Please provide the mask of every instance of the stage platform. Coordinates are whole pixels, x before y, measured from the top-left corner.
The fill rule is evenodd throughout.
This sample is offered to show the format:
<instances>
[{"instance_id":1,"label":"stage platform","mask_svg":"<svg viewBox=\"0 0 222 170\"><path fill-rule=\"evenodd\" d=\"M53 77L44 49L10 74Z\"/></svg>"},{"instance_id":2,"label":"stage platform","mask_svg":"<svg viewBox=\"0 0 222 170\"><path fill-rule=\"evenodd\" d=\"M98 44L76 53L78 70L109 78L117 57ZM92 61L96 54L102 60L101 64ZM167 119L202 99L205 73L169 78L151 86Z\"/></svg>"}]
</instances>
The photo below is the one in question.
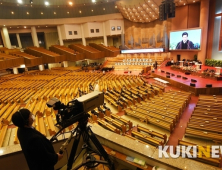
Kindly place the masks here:
<instances>
[{"instance_id":1,"label":"stage platform","mask_svg":"<svg viewBox=\"0 0 222 170\"><path fill-rule=\"evenodd\" d=\"M161 68L156 70L152 73L153 77L157 77L167 81L171 84L170 85L174 86L182 90L186 91L191 92L196 95L203 94L213 95L218 94L222 94L222 81L218 81L214 79L208 78L204 78L200 76L191 75L187 75L179 70L172 70L170 66L168 67L161 67ZM208 69L206 68L212 69L216 69L212 67L203 66L202 69L203 70ZM166 78L167 72L170 73L170 78ZM206 87L207 84L212 84L212 87ZM191 83L195 84L195 87L190 86L190 82ZM196 82L191 82L191 79L196 80ZM182 77L177 77L177 75L179 75ZM182 78L184 77L188 78L186 79ZM171 75L174 74L174 76ZM162 73L161 71L162 69Z\"/></svg>"}]
</instances>

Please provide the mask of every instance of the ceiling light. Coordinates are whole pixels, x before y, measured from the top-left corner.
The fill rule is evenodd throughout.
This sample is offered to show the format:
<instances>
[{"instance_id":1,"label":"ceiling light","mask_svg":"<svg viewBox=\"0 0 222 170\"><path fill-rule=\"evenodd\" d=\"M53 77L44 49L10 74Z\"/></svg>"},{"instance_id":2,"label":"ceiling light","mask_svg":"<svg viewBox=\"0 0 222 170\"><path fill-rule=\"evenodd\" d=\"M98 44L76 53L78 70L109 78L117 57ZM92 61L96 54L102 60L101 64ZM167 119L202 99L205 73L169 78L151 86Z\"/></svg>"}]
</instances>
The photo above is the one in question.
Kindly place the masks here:
<instances>
[{"instance_id":1,"label":"ceiling light","mask_svg":"<svg viewBox=\"0 0 222 170\"><path fill-rule=\"evenodd\" d=\"M97 1L93 0L92 0L93 3Z\"/></svg>"},{"instance_id":2,"label":"ceiling light","mask_svg":"<svg viewBox=\"0 0 222 170\"><path fill-rule=\"evenodd\" d=\"M19 28L18 26L17 28Z\"/></svg>"},{"instance_id":3,"label":"ceiling light","mask_svg":"<svg viewBox=\"0 0 222 170\"><path fill-rule=\"evenodd\" d=\"M92 12L94 11L92 10L91 10Z\"/></svg>"},{"instance_id":4,"label":"ceiling light","mask_svg":"<svg viewBox=\"0 0 222 170\"><path fill-rule=\"evenodd\" d=\"M41 12L41 15L43 15L43 12Z\"/></svg>"},{"instance_id":5,"label":"ceiling light","mask_svg":"<svg viewBox=\"0 0 222 170\"><path fill-rule=\"evenodd\" d=\"M105 10L105 8L102 9Z\"/></svg>"},{"instance_id":6,"label":"ceiling light","mask_svg":"<svg viewBox=\"0 0 222 170\"><path fill-rule=\"evenodd\" d=\"M183 4L186 5L186 3Z\"/></svg>"},{"instance_id":7,"label":"ceiling light","mask_svg":"<svg viewBox=\"0 0 222 170\"><path fill-rule=\"evenodd\" d=\"M11 28L11 27L10 26L10 28Z\"/></svg>"},{"instance_id":8,"label":"ceiling light","mask_svg":"<svg viewBox=\"0 0 222 170\"><path fill-rule=\"evenodd\" d=\"M33 0L30 0L31 5L33 2Z\"/></svg>"},{"instance_id":9,"label":"ceiling light","mask_svg":"<svg viewBox=\"0 0 222 170\"><path fill-rule=\"evenodd\" d=\"M27 15L29 15L29 12L27 12Z\"/></svg>"},{"instance_id":10,"label":"ceiling light","mask_svg":"<svg viewBox=\"0 0 222 170\"><path fill-rule=\"evenodd\" d=\"M72 2L68 2L70 3L68 4L72 6L74 4Z\"/></svg>"},{"instance_id":11,"label":"ceiling light","mask_svg":"<svg viewBox=\"0 0 222 170\"><path fill-rule=\"evenodd\" d=\"M53 13L56 14L56 12Z\"/></svg>"},{"instance_id":12,"label":"ceiling light","mask_svg":"<svg viewBox=\"0 0 222 170\"><path fill-rule=\"evenodd\" d=\"M4 24L3 26L5 26Z\"/></svg>"},{"instance_id":13,"label":"ceiling light","mask_svg":"<svg viewBox=\"0 0 222 170\"><path fill-rule=\"evenodd\" d=\"M195 2L194 0L193 2Z\"/></svg>"},{"instance_id":14,"label":"ceiling light","mask_svg":"<svg viewBox=\"0 0 222 170\"><path fill-rule=\"evenodd\" d=\"M48 6L49 4L49 2L47 1L45 1L45 5Z\"/></svg>"},{"instance_id":15,"label":"ceiling light","mask_svg":"<svg viewBox=\"0 0 222 170\"><path fill-rule=\"evenodd\" d=\"M38 27L40 27L39 25Z\"/></svg>"},{"instance_id":16,"label":"ceiling light","mask_svg":"<svg viewBox=\"0 0 222 170\"><path fill-rule=\"evenodd\" d=\"M47 26L46 25L46 27L47 27Z\"/></svg>"},{"instance_id":17,"label":"ceiling light","mask_svg":"<svg viewBox=\"0 0 222 170\"><path fill-rule=\"evenodd\" d=\"M23 27L26 28L26 26Z\"/></svg>"},{"instance_id":18,"label":"ceiling light","mask_svg":"<svg viewBox=\"0 0 222 170\"><path fill-rule=\"evenodd\" d=\"M114 7L117 8L117 6Z\"/></svg>"},{"instance_id":19,"label":"ceiling light","mask_svg":"<svg viewBox=\"0 0 222 170\"><path fill-rule=\"evenodd\" d=\"M12 14L14 14L13 10L11 13Z\"/></svg>"},{"instance_id":20,"label":"ceiling light","mask_svg":"<svg viewBox=\"0 0 222 170\"><path fill-rule=\"evenodd\" d=\"M22 2L22 0L17 0L17 2L21 4Z\"/></svg>"},{"instance_id":21,"label":"ceiling light","mask_svg":"<svg viewBox=\"0 0 222 170\"><path fill-rule=\"evenodd\" d=\"M66 13L69 14L69 12Z\"/></svg>"},{"instance_id":22,"label":"ceiling light","mask_svg":"<svg viewBox=\"0 0 222 170\"><path fill-rule=\"evenodd\" d=\"M81 13L81 11L78 12Z\"/></svg>"}]
</instances>

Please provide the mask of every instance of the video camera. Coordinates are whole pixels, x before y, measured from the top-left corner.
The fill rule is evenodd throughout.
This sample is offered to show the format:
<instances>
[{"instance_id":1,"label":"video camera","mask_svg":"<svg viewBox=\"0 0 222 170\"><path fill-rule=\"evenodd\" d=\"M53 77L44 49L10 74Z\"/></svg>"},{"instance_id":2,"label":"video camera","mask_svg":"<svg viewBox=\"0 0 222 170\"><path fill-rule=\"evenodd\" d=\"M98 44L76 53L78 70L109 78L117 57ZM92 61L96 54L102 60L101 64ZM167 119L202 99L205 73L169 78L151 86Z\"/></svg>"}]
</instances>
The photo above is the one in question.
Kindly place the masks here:
<instances>
[{"instance_id":1,"label":"video camera","mask_svg":"<svg viewBox=\"0 0 222 170\"><path fill-rule=\"evenodd\" d=\"M60 100L56 98L52 98L47 102L47 106L51 108L52 106L54 110L58 110L58 112L56 116L56 121L57 121L56 125L58 125L62 128L65 128L71 125L76 122L81 120L81 118L85 118L86 116L90 116L86 113L98 107L104 103L104 94L101 92L95 91L88 94L71 101L66 105L62 103L61 102Z\"/></svg>"}]
</instances>

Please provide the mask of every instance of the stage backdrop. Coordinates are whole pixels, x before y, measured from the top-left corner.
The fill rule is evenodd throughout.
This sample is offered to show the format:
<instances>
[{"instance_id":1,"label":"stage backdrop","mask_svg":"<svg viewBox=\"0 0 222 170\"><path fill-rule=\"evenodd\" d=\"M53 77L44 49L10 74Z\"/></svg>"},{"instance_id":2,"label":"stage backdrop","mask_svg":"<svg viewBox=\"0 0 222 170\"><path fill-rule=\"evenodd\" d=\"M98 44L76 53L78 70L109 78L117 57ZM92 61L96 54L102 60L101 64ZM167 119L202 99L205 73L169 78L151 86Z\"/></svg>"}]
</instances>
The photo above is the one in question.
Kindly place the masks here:
<instances>
[{"instance_id":1,"label":"stage backdrop","mask_svg":"<svg viewBox=\"0 0 222 170\"><path fill-rule=\"evenodd\" d=\"M166 26L166 28L167 34L169 39L169 32L175 30L185 29L190 28L194 28L199 27L200 11L200 3L194 3L196 4L192 4L184 6L176 7L176 17L171 19L169 19L166 21L161 21L157 20L149 23L136 23L125 19L124 21L125 31L125 44L129 47L131 48L131 44L129 43L133 37L134 44L134 48L140 48L139 43L140 40L141 42L141 46L145 48L150 47L154 45L158 47L162 45L161 39L163 36L164 30ZM171 56L175 61L178 54L180 54L182 59L184 58L187 59L193 59L193 56L198 53L196 52L170 52ZM146 43L142 43L144 39ZM137 43L137 46L135 46L135 43Z\"/></svg>"}]
</instances>

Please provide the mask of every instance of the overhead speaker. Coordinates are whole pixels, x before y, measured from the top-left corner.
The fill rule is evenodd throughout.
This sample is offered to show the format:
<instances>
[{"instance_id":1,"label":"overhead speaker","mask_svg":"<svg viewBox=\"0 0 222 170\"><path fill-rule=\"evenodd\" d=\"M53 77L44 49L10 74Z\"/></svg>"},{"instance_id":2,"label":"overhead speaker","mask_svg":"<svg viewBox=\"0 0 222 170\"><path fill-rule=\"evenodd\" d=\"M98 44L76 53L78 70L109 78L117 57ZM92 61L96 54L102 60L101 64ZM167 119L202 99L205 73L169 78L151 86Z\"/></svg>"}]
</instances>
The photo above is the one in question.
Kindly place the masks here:
<instances>
[{"instance_id":1,"label":"overhead speaker","mask_svg":"<svg viewBox=\"0 0 222 170\"><path fill-rule=\"evenodd\" d=\"M181 75L177 75L178 78L181 78Z\"/></svg>"},{"instance_id":2,"label":"overhead speaker","mask_svg":"<svg viewBox=\"0 0 222 170\"><path fill-rule=\"evenodd\" d=\"M173 2L169 3L169 7L168 18L174 18L175 16L175 4L176 3Z\"/></svg>"},{"instance_id":3,"label":"overhead speaker","mask_svg":"<svg viewBox=\"0 0 222 170\"><path fill-rule=\"evenodd\" d=\"M176 75L172 73L171 76L175 76Z\"/></svg>"},{"instance_id":4,"label":"overhead speaker","mask_svg":"<svg viewBox=\"0 0 222 170\"><path fill-rule=\"evenodd\" d=\"M196 87L196 84L192 83L190 83L190 86L195 87Z\"/></svg>"},{"instance_id":5,"label":"overhead speaker","mask_svg":"<svg viewBox=\"0 0 222 170\"><path fill-rule=\"evenodd\" d=\"M193 79L191 79L191 82L197 82L197 80Z\"/></svg>"},{"instance_id":6,"label":"overhead speaker","mask_svg":"<svg viewBox=\"0 0 222 170\"><path fill-rule=\"evenodd\" d=\"M166 75L166 78L170 78L170 75Z\"/></svg>"},{"instance_id":7,"label":"overhead speaker","mask_svg":"<svg viewBox=\"0 0 222 170\"><path fill-rule=\"evenodd\" d=\"M165 13L165 4L161 4L159 7L159 20L162 21L163 21L167 19L167 13Z\"/></svg>"},{"instance_id":8,"label":"overhead speaker","mask_svg":"<svg viewBox=\"0 0 222 170\"><path fill-rule=\"evenodd\" d=\"M186 79L185 80L189 78L185 77L182 77L182 79Z\"/></svg>"},{"instance_id":9,"label":"overhead speaker","mask_svg":"<svg viewBox=\"0 0 222 170\"><path fill-rule=\"evenodd\" d=\"M212 84L206 84L206 87L212 87Z\"/></svg>"}]
</instances>

